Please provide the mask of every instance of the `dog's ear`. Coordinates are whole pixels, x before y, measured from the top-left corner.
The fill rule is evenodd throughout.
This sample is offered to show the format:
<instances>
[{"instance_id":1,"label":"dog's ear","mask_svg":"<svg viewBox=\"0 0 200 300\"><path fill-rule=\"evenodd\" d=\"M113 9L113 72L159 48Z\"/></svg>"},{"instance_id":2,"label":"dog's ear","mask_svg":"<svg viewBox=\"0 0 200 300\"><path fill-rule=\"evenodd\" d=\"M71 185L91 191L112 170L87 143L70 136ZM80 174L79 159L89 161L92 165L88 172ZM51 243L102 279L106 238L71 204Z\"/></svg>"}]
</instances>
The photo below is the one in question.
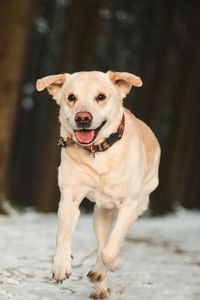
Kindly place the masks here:
<instances>
[{"instance_id":1,"label":"dog's ear","mask_svg":"<svg viewBox=\"0 0 200 300\"><path fill-rule=\"evenodd\" d=\"M46 87L49 93L49 94L53 96L53 100L54 98L59 105L59 103L58 98L57 98L62 87L66 79L66 74L59 74L57 75L53 75L47 76L37 80L36 83L36 87L37 91L43 91Z\"/></svg>"},{"instance_id":2,"label":"dog's ear","mask_svg":"<svg viewBox=\"0 0 200 300\"><path fill-rule=\"evenodd\" d=\"M130 73L124 72L118 72L108 71L107 73L109 77L112 82L116 87L119 91L123 98L130 92L132 86L139 87L141 87L143 83L142 82L141 78L137 76Z\"/></svg>"}]
</instances>

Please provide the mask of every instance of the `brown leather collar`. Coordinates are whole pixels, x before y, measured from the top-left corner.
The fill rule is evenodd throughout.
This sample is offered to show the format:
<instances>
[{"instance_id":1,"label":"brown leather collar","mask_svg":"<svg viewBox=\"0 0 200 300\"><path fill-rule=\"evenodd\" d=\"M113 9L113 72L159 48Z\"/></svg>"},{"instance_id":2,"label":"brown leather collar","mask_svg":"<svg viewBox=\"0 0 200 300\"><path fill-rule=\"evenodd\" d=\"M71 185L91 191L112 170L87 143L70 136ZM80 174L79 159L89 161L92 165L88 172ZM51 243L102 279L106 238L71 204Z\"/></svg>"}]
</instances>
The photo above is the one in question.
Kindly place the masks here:
<instances>
[{"instance_id":1,"label":"brown leather collar","mask_svg":"<svg viewBox=\"0 0 200 300\"><path fill-rule=\"evenodd\" d=\"M119 126L117 132L113 133L101 143L96 145L94 144L93 144L89 146L84 146L82 147L88 151L88 152L94 156L96 152L103 152L107 150L116 142L122 138L124 132L125 122L125 118L124 113ZM58 143L59 146L64 147L72 146L76 142L71 139L72 138L67 138L66 142L63 138L64 137L60 137Z\"/></svg>"}]
</instances>

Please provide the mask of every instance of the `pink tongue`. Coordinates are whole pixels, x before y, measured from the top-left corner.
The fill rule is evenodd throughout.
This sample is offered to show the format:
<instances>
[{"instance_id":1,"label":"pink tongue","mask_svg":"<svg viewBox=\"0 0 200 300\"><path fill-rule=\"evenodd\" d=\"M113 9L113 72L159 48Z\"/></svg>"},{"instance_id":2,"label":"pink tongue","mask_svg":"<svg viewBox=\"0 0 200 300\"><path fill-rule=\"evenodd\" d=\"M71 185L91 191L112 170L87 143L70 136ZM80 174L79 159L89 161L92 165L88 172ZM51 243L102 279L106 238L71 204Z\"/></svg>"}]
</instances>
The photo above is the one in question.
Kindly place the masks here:
<instances>
[{"instance_id":1,"label":"pink tongue","mask_svg":"<svg viewBox=\"0 0 200 300\"><path fill-rule=\"evenodd\" d=\"M81 143L85 143L85 144L89 143L93 140L95 132L94 130L89 130L91 131L76 131L75 133L77 140Z\"/></svg>"}]
</instances>

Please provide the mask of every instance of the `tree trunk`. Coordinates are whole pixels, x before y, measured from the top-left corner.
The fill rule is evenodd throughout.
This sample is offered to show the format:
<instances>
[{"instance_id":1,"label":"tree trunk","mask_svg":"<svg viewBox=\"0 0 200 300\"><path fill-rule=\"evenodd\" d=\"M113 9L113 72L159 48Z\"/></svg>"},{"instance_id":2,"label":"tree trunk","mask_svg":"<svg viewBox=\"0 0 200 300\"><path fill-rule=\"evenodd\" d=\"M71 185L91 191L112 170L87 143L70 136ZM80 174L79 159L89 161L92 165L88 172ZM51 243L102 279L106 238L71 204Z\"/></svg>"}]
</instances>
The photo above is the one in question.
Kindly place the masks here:
<instances>
[{"instance_id":1,"label":"tree trunk","mask_svg":"<svg viewBox=\"0 0 200 300\"><path fill-rule=\"evenodd\" d=\"M8 170L8 163L10 155L14 126L16 119L16 114L18 106L18 100L20 86L23 74L23 66L27 43L27 35L31 19L32 4L34 0L20 0L22 1L11 0L7 1L3 0L0 3L0 80L0 110L1 114L0 123L0 167L0 213L4 213L5 211L2 204L6 196Z\"/></svg>"}]
</instances>

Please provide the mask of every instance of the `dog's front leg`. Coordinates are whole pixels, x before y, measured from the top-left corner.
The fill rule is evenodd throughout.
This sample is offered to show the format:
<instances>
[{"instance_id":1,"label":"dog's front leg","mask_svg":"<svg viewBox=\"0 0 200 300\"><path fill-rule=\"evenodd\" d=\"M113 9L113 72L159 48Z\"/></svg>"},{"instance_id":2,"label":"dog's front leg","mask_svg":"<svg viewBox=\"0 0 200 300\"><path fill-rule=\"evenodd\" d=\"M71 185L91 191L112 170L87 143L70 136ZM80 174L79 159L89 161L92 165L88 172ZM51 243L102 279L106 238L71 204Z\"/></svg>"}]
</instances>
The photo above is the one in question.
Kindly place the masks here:
<instances>
[{"instance_id":1,"label":"dog's front leg","mask_svg":"<svg viewBox=\"0 0 200 300\"><path fill-rule=\"evenodd\" d=\"M146 198L138 200L138 199L133 200L132 202L127 205L123 205L119 210L115 225L109 239L102 252L102 259L107 268L111 271L115 271L120 268L122 264L120 258L119 260L118 256L122 241L123 241L126 234L128 230L132 224L142 213L147 207L148 197L144 197Z\"/></svg>"},{"instance_id":2,"label":"dog's front leg","mask_svg":"<svg viewBox=\"0 0 200 300\"><path fill-rule=\"evenodd\" d=\"M79 211L79 202L74 200L71 194L63 191L59 205L58 212L58 228L57 237L56 252L53 263L53 277L57 282L61 282L65 279L70 277L71 271L72 254L71 251L71 236L74 230L78 220L80 212Z\"/></svg>"}]
</instances>

